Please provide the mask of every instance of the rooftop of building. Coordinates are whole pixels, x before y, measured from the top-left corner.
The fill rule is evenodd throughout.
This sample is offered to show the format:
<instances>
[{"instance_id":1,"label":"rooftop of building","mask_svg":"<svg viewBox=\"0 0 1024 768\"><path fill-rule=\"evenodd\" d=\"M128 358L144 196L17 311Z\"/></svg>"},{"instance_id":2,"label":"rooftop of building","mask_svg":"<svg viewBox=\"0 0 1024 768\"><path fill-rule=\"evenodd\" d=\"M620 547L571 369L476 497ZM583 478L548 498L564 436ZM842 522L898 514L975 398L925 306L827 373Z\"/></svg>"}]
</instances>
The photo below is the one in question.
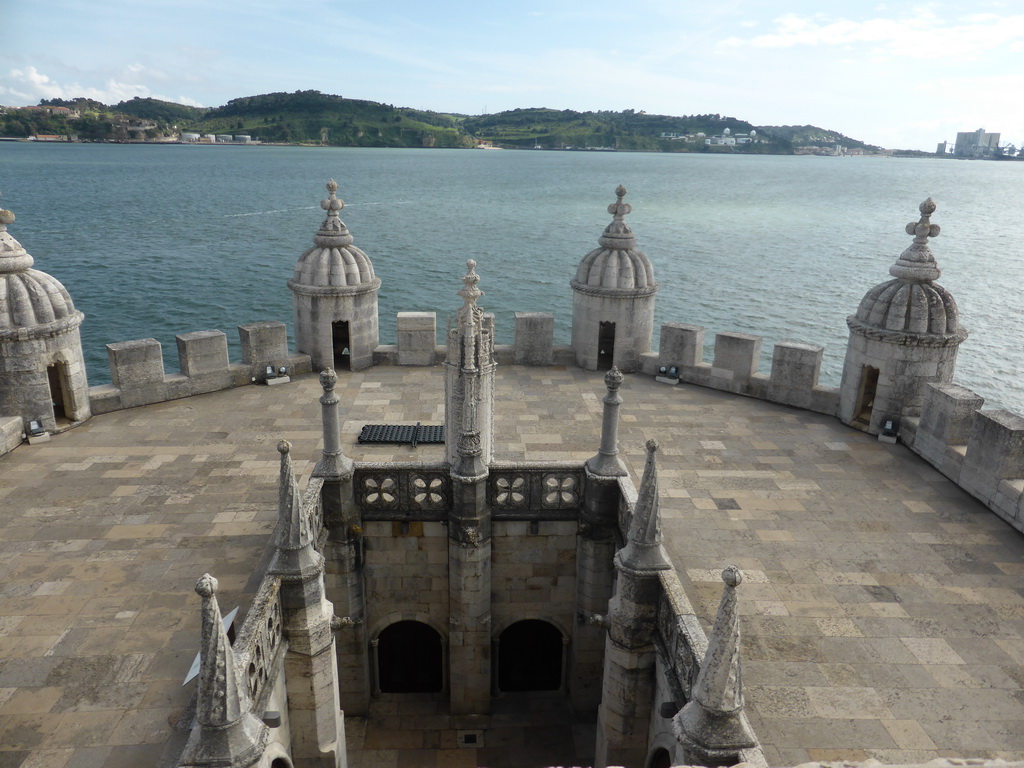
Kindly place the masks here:
<instances>
[{"instance_id":1,"label":"rooftop of building","mask_svg":"<svg viewBox=\"0 0 1024 768\"><path fill-rule=\"evenodd\" d=\"M620 449L638 483L648 438L657 438L665 546L702 621L712 620L721 591L720 570L732 562L746 573L739 591L748 714L771 765L795 765L810 760L866 760L905 764L945 756L1021 759L1024 749L1024 538L902 445L886 445L829 417L693 386L667 386L643 375L630 375L622 386ZM278 439L289 439L297 471L308 476L321 448L319 381L308 375L281 387L252 386L101 415L41 445L20 447L0 461L0 765L59 767L153 765L182 746L185 732L175 730L195 685L180 685L198 649L200 613L193 585L205 571L219 578L221 607L247 606L277 518ZM602 374L574 368L499 367L495 383L495 458L502 460L585 460L598 450L604 390ZM570 751L571 733L546 732L527 742L493 739L481 750L455 750L452 720L424 717L423 704L390 702L381 727L350 720L350 765L515 765L540 748ZM355 439L363 423L443 422L442 368L378 367L339 375L344 451L356 461L442 460L444 447L361 445ZM552 761L575 765L585 755L550 752Z\"/></svg>"}]
</instances>

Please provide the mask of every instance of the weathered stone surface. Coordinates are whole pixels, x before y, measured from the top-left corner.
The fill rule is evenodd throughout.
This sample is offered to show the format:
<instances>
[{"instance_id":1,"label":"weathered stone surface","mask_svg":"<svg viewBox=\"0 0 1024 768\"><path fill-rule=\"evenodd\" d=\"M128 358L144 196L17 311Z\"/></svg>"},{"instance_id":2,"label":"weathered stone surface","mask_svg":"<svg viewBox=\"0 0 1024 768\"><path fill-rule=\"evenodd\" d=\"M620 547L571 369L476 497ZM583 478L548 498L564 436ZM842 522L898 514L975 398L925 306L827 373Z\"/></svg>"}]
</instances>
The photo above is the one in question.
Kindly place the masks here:
<instances>
[{"instance_id":1,"label":"weathered stone surface","mask_svg":"<svg viewBox=\"0 0 1024 768\"><path fill-rule=\"evenodd\" d=\"M436 335L436 312L398 312L396 317L398 348L398 365L433 365L437 342Z\"/></svg>"},{"instance_id":2,"label":"weathered stone surface","mask_svg":"<svg viewBox=\"0 0 1024 768\"><path fill-rule=\"evenodd\" d=\"M554 317L551 313L533 312L515 312L515 330L514 363L518 365L551 365L553 361L553 347Z\"/></svg>"}]
</instances>

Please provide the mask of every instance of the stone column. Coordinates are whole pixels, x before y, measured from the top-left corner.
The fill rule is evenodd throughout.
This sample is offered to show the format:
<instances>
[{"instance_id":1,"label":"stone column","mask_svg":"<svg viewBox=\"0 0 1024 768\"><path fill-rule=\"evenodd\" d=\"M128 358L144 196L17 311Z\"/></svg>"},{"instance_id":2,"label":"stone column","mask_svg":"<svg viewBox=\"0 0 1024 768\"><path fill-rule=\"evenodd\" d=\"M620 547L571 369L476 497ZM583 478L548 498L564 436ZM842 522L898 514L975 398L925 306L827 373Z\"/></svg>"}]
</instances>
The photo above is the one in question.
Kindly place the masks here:
<instances>
[{"instance_id":1,"label":"stone column","mask_svg":"<svg viewBox=\"0 0 1024 768\"><path fill-rule=\"evenodd\" d=\"M614 366L604 377L607 393L603 400L604 406L600 451L585 463L584 502L577 539L576 562L577 591L576 596L577 621L574 630L570 684L569 688L574 709L579 712L595 711L601 699L600 683L603 665L605 633L593 617L606 614L614 583L613 559L617 543L618 516L620 501L619 478L627 476L627 470L618 452L619 407L623 401L618 392L624 377Z\"/></svg>"},{"instance_id":2,"label":"stone column","mask_svg":"<svg viewBox=\"0 0 1024 768\"><path fill-rule=\"evenodd\" d=\"M324 580L324 558L314 547L308 511L302 507L290 457L290 444L282 440L278 446L281 457L277 546L268 571L280 577L283 630L289 644L284 658L292 755L297 763L341 768L346 764L344 731L339 700L337 661L333 630L335 624L333 605L326 598Z\"/></svg>"},{"instance_id":3,"label":"stone column","mask_svg":"<svg viewBox=\"0 0 1024 768\"><path fill-rule=\"evenodd\" d=\"M614 562L618 575L617 591L610 603L601 701L598 715L595 766L643 765L646 757L651 708L655 690L656 649L653 642L660 587L659 573L672 566L661 543L657 473L655 461L657 443L650 439L647 443L648 456L626 544L615 556Z\"/></svg>"},{"instance_id":4,"label":"stone column","mask_svg":"<svg viewBox=\"0 0 1024 768\"><path fill-rule=\"evenodd\" d=\"M369 653L365 619L366 611L362 550L363 545L362 522L353 487L354 463L343 453L340 435L341 416L339 406L340 400L335 391L337 376L331 368L320 373L323 434L324 444L322 457L314 469L313 477L323 478L322 498L324 519L328 535L324 547L327 561L325 579L327 590L338 611L350 620L336 637L339 672L339 688L342 707L350 715L365 716L368 712L371 693Z\"/></svg>"},{"instance_id":5,"label":"stone column","mask_svg":"<svg viewBox=\"0 0 1024 768\"><path fill-rule=\"evenodd\" d=\"M450 458L453 502L449 517L449 595L451 631L449 641L450 701L452 715L482 715L490 712L491 667L491 519L487 496L490 450L489 428L491 417L489 378L493 373L489 334L487 334L482 310L475 305L480 293L474 262L470 261L461 292L465 302L456 315L457 327L449 336L449 404L457 404L458 410L446 414L448 451Z\"/></svg>"}]
</instances>

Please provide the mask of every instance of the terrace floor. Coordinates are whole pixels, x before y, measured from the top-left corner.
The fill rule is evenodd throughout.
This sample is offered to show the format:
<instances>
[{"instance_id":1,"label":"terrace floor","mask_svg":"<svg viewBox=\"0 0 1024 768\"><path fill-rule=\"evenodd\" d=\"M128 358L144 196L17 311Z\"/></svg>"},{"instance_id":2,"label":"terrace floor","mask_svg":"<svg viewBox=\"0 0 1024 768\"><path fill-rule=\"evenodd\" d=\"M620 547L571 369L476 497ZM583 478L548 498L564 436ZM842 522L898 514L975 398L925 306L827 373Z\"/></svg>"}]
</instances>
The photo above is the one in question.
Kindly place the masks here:
<instances>
[{"instance_id":1,"label":"terrace floor","mask_svg":"<svg viewBox=\"0 0 1024 768\"><path fill-rule=\"evenodd\" d=\"M886 445L822 416L691 386L670 387L636 374L624 381L620 447L638 483L648 438L658 438L662 517L667 547L693 605L704 620L712 619L721 591L720 570L735 562L747 576L739 590L748 712L771 765L790 766L811 760L876 760L901 764L944 756L1024 758L1024 538L900 445ZM288 438L298 473L310 472L321 442L318 378L308 375L282 387L248 387L100 416L41 445L20 447L0 461L0 766L71 768L155 765L181 748L184 731L174 729L194 687L180 684L198 648L199 602L192 588L204 571L218 576L222 609L247 604L258 582L250 574L265 552L276 517L278 440ZM499 460L583 460L598 450L604 387L601 374L570 368L502 367L496 377L495 454ZM357 445L361 425L378 422L442 423L442 369L383 367L339 376L345 450L356 461L440 460L443 446ZM351 718L352 767L421 765L434 736L394 745L367 739L374 729ZM540 764L524 751L558 735L517 742L498 735L496 713L480 750L458 750L467 765L500 765L494 760L521 755L520 765ZM590 739L579 723L565 721L562 739Z\"/></svg>"}]
</instances>

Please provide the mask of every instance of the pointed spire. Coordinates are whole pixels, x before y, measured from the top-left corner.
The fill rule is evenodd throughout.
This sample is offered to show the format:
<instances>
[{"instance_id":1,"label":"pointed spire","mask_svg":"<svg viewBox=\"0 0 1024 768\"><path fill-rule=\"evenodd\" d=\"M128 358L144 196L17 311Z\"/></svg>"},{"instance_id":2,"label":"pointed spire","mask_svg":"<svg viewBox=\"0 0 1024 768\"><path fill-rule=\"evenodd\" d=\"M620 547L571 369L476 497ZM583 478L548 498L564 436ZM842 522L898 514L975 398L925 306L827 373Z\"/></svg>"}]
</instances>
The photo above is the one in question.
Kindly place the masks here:
<instances>
[{"instance_id":1,"label":"pointed spire","mask_svg":"<svg viewBox=\"0 0 1024 768\"><path fill-rule=\"evenodd\" d=\"M662 544L662 535L660 523L660 505L656 461L655 456L659 445L654 439L647 441L646 446L648 454L642 479L628 534L628 541L616 556L616 560L623 566L636 571L652 571L665 570L671 567L668 556Z\"/></svg>"},{"instance_id":2,"label":"pointed spire","mask_svg":"<svg viewBox=\"0 0 1024 768\"><path fill-rule=\"evenodd\" d=\"M269 569L271 573L280 574L284 578L300 579L314 575L322 569L324 561L313 545L313 533L308 515L302 504L290 455L290 442L283 440L276 446L281 455L279 489L279 515L277 549Z\"/></svg>"},{"instance_id":3,"label":"pointed spire","mask_svg":"<svg viewBox=\"0 0 1024 768\"><path fill-rule=\"evenodd\" d=\"M256 762L262 754L269 735L268 728L251 713L251 702L243 673L237 668L232 647L226 636L216 595L218 581L207 572L198 581L194 590L202 598L201 663L197 699L197 720L201 728L198 740L190 743L182 761L182 765L216 765L249 766Z\"/></svg>"},{"instance_id":4,"label":"pointed spire","mask_svg":"<svg viewBox=\"0 0 1024 768\"><path fill-rule=\"evenodd\" d=\"M338 248L353 244L353 238L339 215L339 211L344 208L344 202L336 196L338 184L331 178L327 183L328 197L320 202L320 207L328 213L314 238L314 243L322 247L331 248Z\"/></svg>"},{"instance_id":5,"label":"pointed spire","mask_svg":"<svg viewBox=\"0 0 1024 768\"><path fill-rule=\"evenodd\" d=\"M940 235L940 226L930 223L930 215L936 211L936 204L929 197L918 206L922 217L916 222L911 222L906 225L905 231L914 237L912 244L902 253L894 265L889 269L889 273L895 277L910 283L921 283L930 282L939 278L941 274L928 243L929 239Z\"/></svg>"},{"instance_id":6,"label":"pointed spire","mask_svg":"<svg viewBox=\"0 0 1024 768\"><path fill-rule=\"evenodd\" d=\"M743 698L739 652L740 635L736 589L743 579L742 571L733 564L722 571L722 579L725 585L706 654L691 697L713 712L727 713L743 709Z\"/></svg>"},{"instance_id":7,"label":"pointed spire","mask_svg":"<svg viewBox=\"0 0 1024 768\"><path fill-rule=\"evenodd\" d=\"M599 243L606 248L617 250L627 250L636 247L636 239L624 218L632 210L631 205L622 201L628 190L621 184L615 189L616 201L608 206L608 212L613 215L613 221L608 225L599 239Z\"/></svg>"},{"instance_id":8,"label":"pointed spire","mask_svg":"<svg viewBox=\"0 0 1024 768\"><path fill-rule=\"evenodd\" d=\"M716 753L729 753L756 746L757 741L743 712L744 704L740 658L740 633L736 589L743 579L742 572L733 564L721 572L725 586L707 649L691 694L691 699L675 718L676 729L687 749L687 760L699 762Z\"/></svg>"},{"instance_id":9,"label":"pointed spire","mask_svg":"<svg viewBox=\"0 0 1024 768\"><path fill-rule=\"evenodd\" d=\"M233 651L223 627L222 617L216 596L218 580L207 573L198 580L195 590L202 600L202 629L200 678L197 708L197 719L202 725L223 726L239 720L249 709L248 695L244 683L236 668Z\"/></svg>"}]
</instances>

